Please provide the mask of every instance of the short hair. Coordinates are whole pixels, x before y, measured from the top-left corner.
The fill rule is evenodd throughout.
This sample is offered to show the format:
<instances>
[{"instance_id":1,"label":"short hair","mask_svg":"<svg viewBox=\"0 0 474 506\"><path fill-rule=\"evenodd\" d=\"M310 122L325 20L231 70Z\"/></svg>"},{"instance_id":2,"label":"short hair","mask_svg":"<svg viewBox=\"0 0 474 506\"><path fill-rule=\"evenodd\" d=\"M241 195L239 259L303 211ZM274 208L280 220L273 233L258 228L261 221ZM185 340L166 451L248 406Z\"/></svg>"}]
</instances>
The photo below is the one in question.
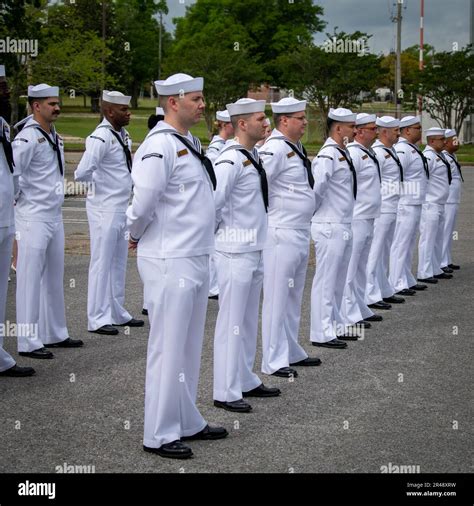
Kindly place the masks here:
<instances>
[{"instance_id":1,"label":"short hair","mask_svg":"<svg viewBox=\"0 0 474 506\"><path fill-rule=\"evenodd\" d=\"M243 114L232 116L231 117L231 122L234 128L234 129L238 128L238 122L240 119L247 120L255 113L245 113L247 114Z\"/></svg>"},{"instance_id":2,"label":"short hair","mask_svg":"<svg viewBox=\"0 0 474 506\"><path fill-rule=\"evenodd\" d=\"M167 108L168 98L171 96L172 96L175 98L179 98L180 95L176 94L177 95L169 95L163 96L159 96L159 106L163 109L165 113L167 112Z\"/></svg>"},{"instance_id":3,"label":"short hair","mask_svg":"<svg viewBox=\"0 0 474 506\"><path fill-rule=\"evenodd\" d=\"M330 132L335 124L338 123L337 121L333 119L328 116L327 121L327 126L328 132Z\"/></svg>"},{"instance_id":4,"label":"short hair","mask_svg":"<svg viewBox=\"0 0 474 506\"><path fill-rule=\"evenodd\" d=\"M283 116L285 116L285 114L281 113L273 113L273 118L275 126L278 127L280 123Z\"/></svg>"},{"instance_id":5,"label":"short hair","mask_svg":"<svg viewBox=\"0 0 474 506\"><path fill-rule=\"evenodd\" d=\"M33 107L33 103L36 102L41 102L45 100L50 97L28 97L28 102L31 108Z\"/></svg>"},{"instance_id":6,"label":"short hair","mask_svg":"<svg viewBox=\"0 0 474 506\"><path fill-rule=\"evenodd\" d=\"M153 114L148 118L147 125L149 130L153 129L160 120L161 122L164 118L164 116L163 115L159 115Z\"/></svg>"}]
</instances>

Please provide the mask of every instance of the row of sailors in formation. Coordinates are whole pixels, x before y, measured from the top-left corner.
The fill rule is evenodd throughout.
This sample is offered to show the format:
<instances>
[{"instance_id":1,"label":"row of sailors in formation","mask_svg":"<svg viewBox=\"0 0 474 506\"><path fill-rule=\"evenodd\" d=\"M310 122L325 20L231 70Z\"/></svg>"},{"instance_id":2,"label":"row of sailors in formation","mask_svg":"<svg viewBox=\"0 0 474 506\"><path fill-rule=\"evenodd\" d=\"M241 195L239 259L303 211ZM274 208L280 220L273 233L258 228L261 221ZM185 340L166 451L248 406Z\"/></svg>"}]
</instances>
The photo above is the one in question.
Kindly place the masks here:
<instances>
[{"instance_id":1,"label":"row of sailors in formation","mask_svg":"<svg viewBox=\"0 0 474 506\"><path fill-rule=\"evenodd\" d=\"M125 128L130 118L130 97L118 92L102 92L104 119L86 141L86 149L74 175L77 180L93 183L86 205L91 239L88 296L88 331L116 335L116 325L143 326L124 307L127 248L135 249L150 323L146 375L144 449L165 457L188 458L193 452L183 441L190 439L219 439L229 435L223 427L209 427L196 406L201 353L209 291L220 303L214 338L214 406L244 414L253 411L247 397L279 397L281 389L265 386L254 370L260 297L263 286L261 373L295 379L298 367L319 366L320 358L308 356L298 339L303 294L311 237L315 243L316 269L311 294L311 344L341 350L382 317L371 310L385 310L442 278L452 277L451 242L460 197L461 171L456 155L456 131L434 128L426 131L427 145L423 153L418 146L421 136L420 118L356 114L345 108L330 109L327 120L329 137L311 163L301 142L307 124L305 99L285 98L271 104L275 128L257 150L266 128L265 101L243 98L217 113L220 134L212 139L205 157L199 140L188 130L200 120L204 109L203 80L179 73L155 83L165 118L153 127L131 160L131 139ZM9 258L15 227L18 241L17 298L18 347L21 356L52 359L51 347L78 347L84 343L70 338L66 326L63 289L64 237L61 209L64 193L56 190L64 177L63 142L52 126L59 113L59 88L43 84L29 88L28 98L33 111L10 146L8 125L2 120L1 178L2 182L1 246L2 250L0 318L4 321ZM21 369L0 346L0 375L23 375ZM415 278L410 270L419 227L420 231L418 272ZM133 200L128 204L133 183Z\"/></svg>"}]
</instances>

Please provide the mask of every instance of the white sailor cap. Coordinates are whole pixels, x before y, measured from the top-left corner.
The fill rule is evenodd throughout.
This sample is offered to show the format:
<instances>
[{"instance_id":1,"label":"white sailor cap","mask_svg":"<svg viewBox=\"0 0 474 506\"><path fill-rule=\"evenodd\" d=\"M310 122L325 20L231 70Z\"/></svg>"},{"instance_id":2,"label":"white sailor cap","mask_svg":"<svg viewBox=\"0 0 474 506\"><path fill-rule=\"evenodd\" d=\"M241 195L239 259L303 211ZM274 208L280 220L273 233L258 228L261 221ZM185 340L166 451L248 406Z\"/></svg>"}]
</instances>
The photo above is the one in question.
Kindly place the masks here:
<instances>
[{"instance_id":1,"label":"white sailor cap","mask_svg":"<svg viewBox=\"0 0 474 506\"><path fill-rule=\"evenodd\" d=\"M446 129L445 132L445 138L449 138L457 136L456 130L454 129Z\"/></svg>"},{"instance_id":2,"label":"white sailor cap","mask_svg":"<svg viewBox=\"0 0 474 506\"><path fill-rule=\"evenodd\" d=\"M5 68L5 66L4 65L0 65L0 77L6 77Z\"/></svg>"},{"instance_id":3,"label":"white sailor cap","mask_svg":"<svg viewBox=\"0 0 474 506\"><path fill-rule=\"evenodd\" d=\"M439 136L445 136L445 129L438 127L433 127L431 128L430 128L425 131L425 135L426 137Z\"/></svg>"},{"instance_id":4,"label":"white sailor cap","mask_svg":"<svg viewBox=\"0 0 474 506\"><path fill-rule=\"evenodd\" d=\"M38 85L32 86L33 85L28 86L28 97L36 98L59 97L59 87L55 86L50 86L43 83Z\"/></svg>"},{"instance_id":5,"label":"white sailor cap","mask_svg":"<svg viewBox=\"0 0 474 506\"><path fill-rule=\"evenodd\" d=\"M420 117L416 116L406 116L400 120L400 128L403 128L411 126L417 124L421 124L421 120Z\"/></svg>"},{"instance_id":6,"label":"white sailor cap","mask_svg":"<svg viewBox=\"0 0 474 506\"><path fill-rule=\"evenodd\" d=\"M194 78L188 74L178 73L168 77L166 80L159 80L154 82L157 93L161 96L179 95L185 93L197 92L203 90L204 83L204 79L201 77Z\"/></svg>"},{"instance_id":7,"label":"white sailor cap","mask_svg":"<svg viewBox=\"0 0 474 506\"><path fill-rule=\"evenodd\" d=\"M277 114L281 114L297 112L303 111L306 109L306 105L307 101L305 100L298 100L293 97L284 97L280 101L271 103L272 112Z\"/></svg>"},{"instance_id":8,"label":"white sailor cap","mask_svg":"<svg viewBox=\"0 0 474 506\"><path fill-rule=\"evenodd\" d=\"M230 116L234 116L238 115L255 113L260 112L264 112L265 108L266 100L256 100L249 98L242 98L233 103L225 105Z\"/></svg>"},{"instance_id":9,"label":"white sailor cap","mask_svg":"<svg viewBox=\"0 0 474 506\"><path fill-rule=\"evenodd\" d=\"M156 107L155 114L155 115L159 116L157 115L165 116L164 111L162 107Z\"/></svg>"},{"instance_id":10,"label":"white sailor cap","mask_svg":"<svg viewBox=\"0 0 474 506\"><path fill-rule=\"evenodd\" d=\"M216 120L224 122L230 122L230 116L228 111L227 110L224 110L220 111L216 111Z\"/></svg>"},{"instance_id":11,"label":"white sailor cap","mask_svg":"<svg viewBox=\"0 0 474 506\"><path fill-rule=\"evenodd\" d=\"M362 113L358 113L356 117L356 126L361 126L367 124L376 122L377 118L375 114Z\"/></svg>"},{"instance_id":12,"label":"white sailor cap","mask_svg":"<svg viewBox=\"0 0 474 506\"><path fill-rule=\"evenodd\" d=\"M341 122L355 122L356 120L356 113L353 113L350 109L342 108L335 108L337 109L330 108L328 115L328 117L336 121Z\"/></svg>"},{"instance_id":13,"label":"white sailor cap","mask_svg":"<svg viewBox=\"0 0 474 506\"><path fill-rule=\"evenodd\" d=\"M397 119L391 116L384 116L376 118L376 124L378 127L387 128L395 128L400 126L400 120Z\"/></svg>"},{"instance_id":14,"label":"white sailor cap","mask_svg":"<svg viewBox=\"0 0 474 506\"><path fill-rule=\"evenodd\" d=\"M113 91L103 90L102 97L102 101L115 104L124 105L128 105L130 104L131 96L126 96L122 93L118 91Z\"/></svg>"}]
</instances>

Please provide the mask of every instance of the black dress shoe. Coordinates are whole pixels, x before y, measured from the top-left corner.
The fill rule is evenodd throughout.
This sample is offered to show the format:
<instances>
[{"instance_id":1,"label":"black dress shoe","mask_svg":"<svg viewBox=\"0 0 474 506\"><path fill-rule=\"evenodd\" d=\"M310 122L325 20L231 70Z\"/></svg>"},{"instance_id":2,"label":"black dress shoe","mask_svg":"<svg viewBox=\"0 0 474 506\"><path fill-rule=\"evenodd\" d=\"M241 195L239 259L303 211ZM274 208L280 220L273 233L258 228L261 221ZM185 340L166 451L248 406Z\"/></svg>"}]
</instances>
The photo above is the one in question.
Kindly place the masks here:
<instances>
[{"instance_id":1,"label":"black dress shoe","mask_svg":"<svg viewBox=\"0 0 474 506\"><path fill-rule=\"evenodd\" d=\"M280 395L282 391L278 388L272 387L266 387L263 383L255 388L251 390L246 392L242 392L243 397L276 397Z\"/></svg>"},{"instance_id":2,"label":"black dress shoe","mask_svg":"<svg viewBox=\"0 0 474 506\"><path fill-rule=\"evenodd\" d=\"M424 283L435 284L439 283L438 282L438 280L433 277L428 277L430 278L418 278L418 281L420 281Z\"/></svg>"},{"instance_id":3,"label":"black dress shoe","mask_svg":"<svg viewBox=\"0 0 474 506\"><path fill-rule=\"evenodd\" d=\"M324 347L338 349L342 349L347 347L347 343L341 341L337 338L335 338L330 341L322 343L316 342L312 342L312 346Z\"/></svg>"},{"instance_id":4,"label":"black dress shoe","mask_svg":"<svg viewBox=\"0 0 474 506\"><path fill-rule=\"evenodd\" d=\"M142 315L148 316L148 309L143 308L141 312Z\"/></svg>"},{"instance_id":5,"label":"black dress shoe","mask_svg":"<svg viewBox=\"0 0 474 506\"><path fill-rule=\"evenodd\" d=\"M352 327L357 328L369 329L372 327L370 322L362 320L359 321L351 325Z\"/></svg>"},{"instance_id":6,"label":"black dress shoe","mask_svg":"<svg viewBox=\"0 0 474 506\"><path fill-rule=\"evenodd\" d=\"M402 289L401 291L397 292L397 295L412 296L416 295L416 291L414 289L408 288L406 289Z\"/></svg>"},{"instance_id":7,"label":"black dress shoe","mask_svg":"<svg viewBox=\"0 0 474 506\"><path fill-rule=\"evenodd\" d=\"M218 294L214 295L212 295L208 296L208 299L214 300L218 300L219 298Z\"/></svg>"},{"instance_id":8,"label":"black dress shoe","mask_svg":"<svg viewBox=\"0 0 474 506\"><path fill-rule=\"evenodd\" d=\"M412 286L409 288L416 291L422 291L427 289L427 285L423 284L416 284Z\"/></svg>"},{"instance_id":9,"label":"black dress shoe","mask_svg":"<svg viewBox=\"0 0 474 506\"><path fill-rule=\"evenodd\" d=\"M51 344L45 344L44 346L47 348L55 348L60 347L69 348L82 347L84 343L83 342L82 340L76 340L69 338L66 339L60 342Z\"/></svg>"},{"instance_id":10,"label":"black dress shoe","mask_svg":"<svg viewBox=\"0 0 474 506\"><path fill-rule=\"evenodd\" d=\"M217 407L222 408L229 411L236 412L246 413L251 411L252 409L251 405L246 402L242 399L228 402L214 400L214 406Z\"/></svg>"},{"instance_id":11,"label":"black dress shoe","mask_svg":"<svg viewBox=\"0 0 474 506\"><path fill-rule=\"evenodd\" d=\"M382 310L389 310L392 308L391 304L381 301L378 301L378 302L371 304L368 305L369 308L377 309Z\"/></svg>"},{"instance_id":12,"label":"black dress shoe","mask_svg":"<svg viewBox=\"0 0 474 506\"><path fill-rule=\"evenodd\" d=\"M105 325L95 330L88 332L95 333L106 335L116 335L118 334L118 330L111 325Z\"/></svg>"},{"instance_id":13,"label":"black dress shoe","mask_svg":"<svg viewBox=\"0 0 474 506\"><path fill-rule=\"evenodd\" d=\"M143 446L144 451L156 454L166 458L183 459L187 459L193 456L193 452L190 448L186 446L178 440L163 445L159 448L154 448Z\"/></svg>"},{"instance_id":14,"label":"black dress shoe","mask_svg":"<svg viewBox=\"0 0 474 506\"><path fill-rule=\"evenodd\" d=\"M54 358L54 354L43 347L38 349L31 352L19 352L19 355L37 359L52 359Z\"/></svg>"},{"instance_id":15,"label":"black dress shoe","mask_svg":"<svg viewBox=\"0 0 474 506\"><path fill-rule=\"evenodd\" d=\"M125 323L121 324L114 324L114 326L119 326L123 327L127 326L130 327L140 327L144 326L144 320L141 320L132 318L132 319Z\"/></svg>"},{"instance_id":16,"label":"black dress shoe","mask_svg":"<svg viewBox=\"0 0 474 506\"><path fill-rule=\"evenodd\" d=\"M434 275L434 278L437 279L452 279L453 277L453 275L451 274L447 274L443 272L442 274Z\"/></svg>"},{"instance_id":17,"label":"black dress shoe","mask_svg":"<svg viewBox=\"0 0 474 506\"><path fill-rule=\"evenodd\" d=\"M15 365L8 369L4 371L0 372L0 376L15 377L24 377L31 376L35 374L35 370L31 367L21 367L15 364Z\"/></svg>"},{"instance_id":18,"label":"black dress shoe","mask_svg":"<svg viewBox=\"0 0 474 506\"><path fill-rule=\"evenodd\" d=\"M300 361L294 363L290 363L290 366L317 366L321 365L321 361L319 358L315 357L308 357Z\"/></svg>"},{"instance_id":19,"label":"black dress shoe","mask_svg":"<svg viewBox=\"0 0 474 506\"><path fill-rule=\"evenodd\" d=\"M445 267L441 268L443 272L449 274L453 273L453 269L452 269L448 267Z\"/></svg>"},{"instance_id":20,"label":"black dress shoe","mask_svg":"<svg viewBox=\"0 0 474 506\"><path fill-rule=\"evenodd\" d=\"M289 367L283 367L271 374L278 377L290 378L291 377L297 378L298 374L296 370Z\"/></svg>"},{"instance_id":21,"label":"black dress shoe","mask_svg":"<svg viewBox=\"0 0 474 506\"><path fill-rule=\"evenodd\" d=\"M363 319L365 320L362 321L374 322L378 322L383 320L383 317L380 315L375 314L369 317Z\"/></svg>"},{"instance_id":22,"label":"black dress shoe","mask_svg":"<svg viewBox=\"0 0 474 506\"><path fill-rule=\"evenodd\" d=\"M221 427L210 427L208 424L204 429L197 433L191 436L182 436L180 441L197 440L215 440L224 438L228 436L228 432L225 428Z\"/></svg>"},{"instance_id":23,"label":"black dress shoe","mask_svg":"<svg viewBox=\"0 0 474 506\"><path fill-rule=\"evenodd\" d=\"M354 333L350 334L346 334L336 336L338 340L347 341L357 341L361 336Z\"/></svg>"},{"instance_id":24,"label":"black dress shoe","mask_svg":"<svg viewBox=\"0 0 474 506\"><path fill-rule=\"evenodd\" d=\"M460 268L460 266L455 264L449 264L448 267L454 270L459 270Z\"/></svg>"},{"instance_id":25,"label":"black dress shoe","mask_svg":"<svg viewBox=\"0 0 474 506\"><path fill-rule=\"evenodd\" d=\"M398 304L406 302L404 301L406 300L401 297L398 297L394 295L393 296L385 298L383 298L383 301L387 303Z\"/></svg>"}]
</instances>

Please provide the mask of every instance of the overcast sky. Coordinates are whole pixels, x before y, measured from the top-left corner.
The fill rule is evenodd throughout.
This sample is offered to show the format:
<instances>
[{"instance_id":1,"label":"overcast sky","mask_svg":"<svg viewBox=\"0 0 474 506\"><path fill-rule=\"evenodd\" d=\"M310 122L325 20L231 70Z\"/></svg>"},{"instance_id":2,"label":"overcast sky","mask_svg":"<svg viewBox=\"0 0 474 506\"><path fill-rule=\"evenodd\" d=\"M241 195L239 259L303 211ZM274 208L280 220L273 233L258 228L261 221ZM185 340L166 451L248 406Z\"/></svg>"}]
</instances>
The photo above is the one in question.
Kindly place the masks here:
<instances>
[{"instance_id":1,"label":"overcast sky","mask_svg":"<svg viewBox=\"0 0 474 506\"><path fill-rule=\"evenodd\" d=\"M313 0L324 9L323 19L327 22L326 30L315 37L316 43L322 44L326 38L325 32L333 33L334 26L348 33L358 30L373 35L369 42L370 51L377 53L382 52L387 53L395 48L396 38L396 24L389 19L396 13L395 0ZM452 50L454 42L460 48L469 43L470 23L470 0L425 0L424 42L434 46L436 50ZM402 18L402 49L419 43L419 30L420 0L404 0ZM186 6L192 4L195 0L168 0L169 13L165 21L168 30L173 30L172 17L184 16Z\"/></svg>"}]
</instances>

